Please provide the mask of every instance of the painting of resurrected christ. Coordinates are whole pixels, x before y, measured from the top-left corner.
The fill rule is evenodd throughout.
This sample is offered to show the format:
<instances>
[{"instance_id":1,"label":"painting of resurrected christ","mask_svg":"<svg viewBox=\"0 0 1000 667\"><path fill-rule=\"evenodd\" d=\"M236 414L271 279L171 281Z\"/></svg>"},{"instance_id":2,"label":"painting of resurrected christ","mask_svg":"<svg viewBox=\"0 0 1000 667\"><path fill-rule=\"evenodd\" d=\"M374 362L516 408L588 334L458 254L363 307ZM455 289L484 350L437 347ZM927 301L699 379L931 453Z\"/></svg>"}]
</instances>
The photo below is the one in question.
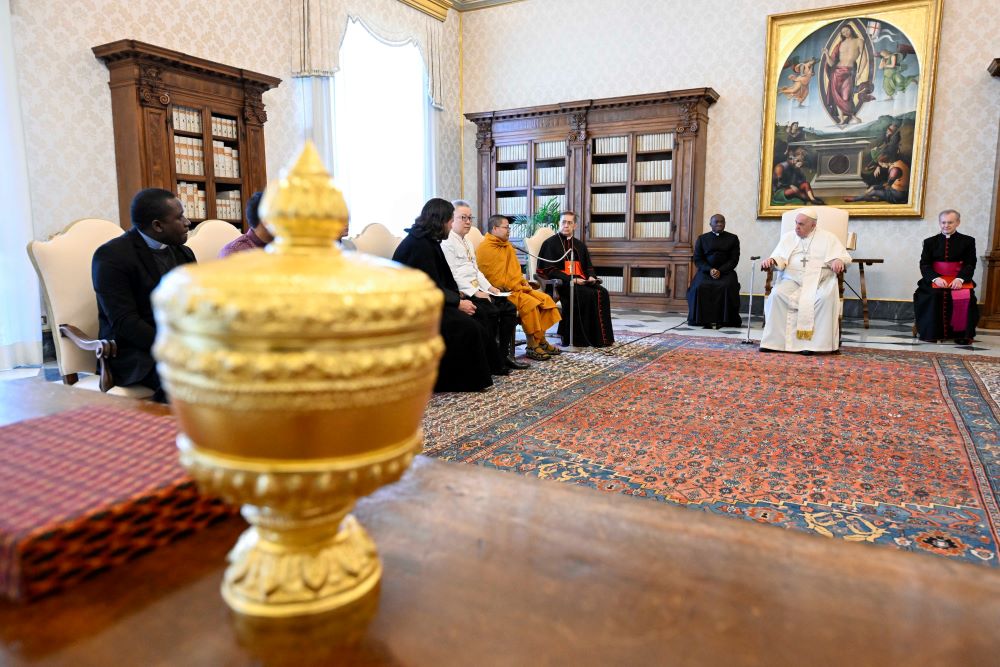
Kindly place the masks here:
<instances>
[{"instance_id":1,"label":"painting of resurrected christ","mask_svg":"<svg viewBox=\"0 0 1000 667\"><path fill-rule=\"evenodd\" d=\"M769 52L768 90L765 95L765 129L766 169L762 168L761 215L779 214L784 209L808 204L847 207L853 215L912 215L923 202L915 194L915 180L918 176L921 193L931 82L926 80L930 59L935 56L934 41L926 30L927 23L913 20L909 13L899 13L900 24L894 23L892 11L863 12L865 5L798 13L827 17L795 25L794 14L768 18L787 20L794 29L795 40L783 40L784 54ZM890 10L900 2L872 3L873 9ZM927 0L923 11L940 10L938 0Z\"/></svg>"}]
</instances>

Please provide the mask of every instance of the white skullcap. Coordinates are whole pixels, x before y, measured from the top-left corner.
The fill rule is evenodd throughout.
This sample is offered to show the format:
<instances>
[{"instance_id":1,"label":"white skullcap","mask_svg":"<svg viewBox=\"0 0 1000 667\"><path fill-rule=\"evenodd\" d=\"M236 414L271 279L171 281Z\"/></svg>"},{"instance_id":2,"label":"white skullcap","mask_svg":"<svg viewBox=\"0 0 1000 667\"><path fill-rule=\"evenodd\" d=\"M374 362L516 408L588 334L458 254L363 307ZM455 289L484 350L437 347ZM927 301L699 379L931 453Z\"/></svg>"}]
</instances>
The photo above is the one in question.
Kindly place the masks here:
<instances>
[{"instance_id":1,"label":"white skullcap","mask_svg":"<svg viewBox=\"0 0 1000 667\"><path fill-rule=\"evenodd\" d=\"M803 215L814 221L818 221L818 215L813 207L806 207L799 209L798 213Z\"/></svg>"}]
</instances>

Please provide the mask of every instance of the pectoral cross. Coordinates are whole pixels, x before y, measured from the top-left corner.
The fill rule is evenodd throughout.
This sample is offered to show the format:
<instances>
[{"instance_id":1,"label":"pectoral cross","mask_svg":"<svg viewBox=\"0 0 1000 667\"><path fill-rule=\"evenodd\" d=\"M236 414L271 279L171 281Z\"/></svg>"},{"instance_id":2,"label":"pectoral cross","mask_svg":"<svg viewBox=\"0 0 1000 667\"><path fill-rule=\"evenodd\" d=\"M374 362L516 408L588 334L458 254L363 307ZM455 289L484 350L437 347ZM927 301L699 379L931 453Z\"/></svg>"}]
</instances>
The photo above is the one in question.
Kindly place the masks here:
<instances>
[{"instance_id":1,"label":"pectoral cross","mask_svg":"<svg viewBox=\"0 0 1000 667\"><path fill-rule=\"evenodd\" d=\"M803 267L804 268L805 268L808 261L808 257L805 255L803 255L800 260Z\"/></svg>"}]
</instances>

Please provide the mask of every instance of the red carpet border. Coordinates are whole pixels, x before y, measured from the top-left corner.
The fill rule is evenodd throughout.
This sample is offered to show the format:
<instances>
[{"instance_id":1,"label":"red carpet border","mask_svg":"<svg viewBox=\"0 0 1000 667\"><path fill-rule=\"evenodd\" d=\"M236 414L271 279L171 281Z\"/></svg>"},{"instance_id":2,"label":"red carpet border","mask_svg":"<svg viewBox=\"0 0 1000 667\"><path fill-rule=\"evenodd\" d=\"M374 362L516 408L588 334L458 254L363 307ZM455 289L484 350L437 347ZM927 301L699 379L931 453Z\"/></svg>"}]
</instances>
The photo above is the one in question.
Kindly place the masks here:
<instances>
[{"instance_id":1,"label":"red carpet border","mask_svg":"<svg viewBox=\"0 0 1000 667\"><path fill-rule=\"evenodd\" d=\"M766 354L734 341L663 334L533 364L533 370L517 372L483 394L435 395L425 420L425 453L442 458L676 504L843 540L874 543L997 567L1000 484L999 410L995 398L1000 390L1000 361L926 353L847 349L837 356Z\"/></svg>"}]
</instances>

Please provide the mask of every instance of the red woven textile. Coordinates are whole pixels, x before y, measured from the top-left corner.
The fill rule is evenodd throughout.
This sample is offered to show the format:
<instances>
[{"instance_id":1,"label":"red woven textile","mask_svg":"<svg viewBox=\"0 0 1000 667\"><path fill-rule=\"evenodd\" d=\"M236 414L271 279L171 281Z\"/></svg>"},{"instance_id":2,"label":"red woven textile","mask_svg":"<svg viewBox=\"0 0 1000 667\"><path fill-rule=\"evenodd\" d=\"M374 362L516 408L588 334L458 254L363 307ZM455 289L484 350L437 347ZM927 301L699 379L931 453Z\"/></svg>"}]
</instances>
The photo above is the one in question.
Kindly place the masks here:
<instances>
[{"instance_id":1,"label":"red woven textile","mask_svg":"<svg viewBox=\"0 0 1000 667\"><path fill-rule=\"evenodd\" d=\"M202 497L180 465L175 445L176 423L172 418L103 407L89 407L0 427L0 595L13 600L25 600L62 588L208 525L235 511L215 498Z\"/></svg>"}]
</instances>

